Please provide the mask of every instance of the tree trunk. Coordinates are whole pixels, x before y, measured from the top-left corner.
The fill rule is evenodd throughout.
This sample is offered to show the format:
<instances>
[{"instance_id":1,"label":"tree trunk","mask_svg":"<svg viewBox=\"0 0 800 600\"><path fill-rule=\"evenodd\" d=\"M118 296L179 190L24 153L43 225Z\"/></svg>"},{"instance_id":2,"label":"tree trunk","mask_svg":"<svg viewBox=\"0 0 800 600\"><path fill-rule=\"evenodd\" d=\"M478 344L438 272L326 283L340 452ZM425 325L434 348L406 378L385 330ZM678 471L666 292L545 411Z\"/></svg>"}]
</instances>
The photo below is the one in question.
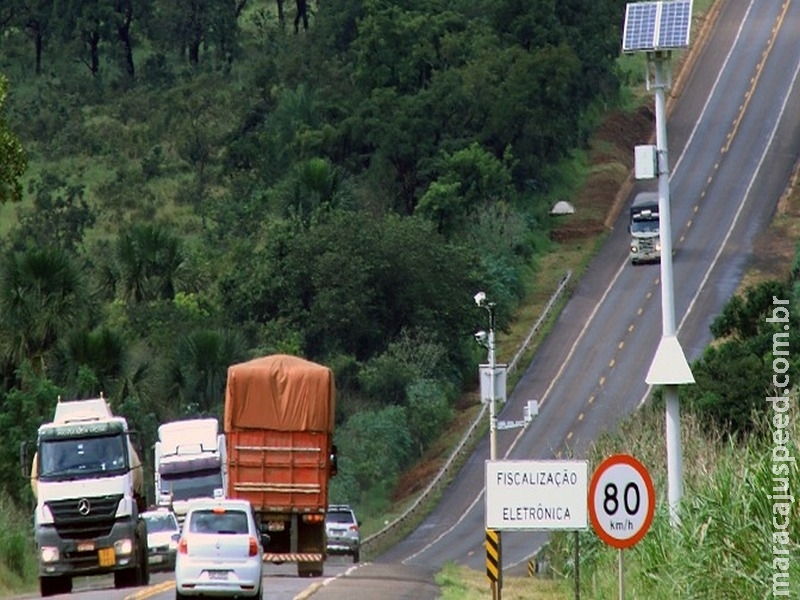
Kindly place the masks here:
<instances>
[{"instance_id":1,"label":"tree trunk","mask_svg":"<svg viewBox=\"0 0 800 600\"><path fill-rule=\"evenodd\" d=\"M37 76L41 74L41 67L44 39L44 29L41 23L35 19L31 19L26 23L26 27L29 31L34 40L35 50L35 73Z\"/></svg>"},{"instance_id":2,"label":"tree trunk","mask_svg":"<svg viewBox=\"0 0 800 600\"><path fill-rule=\"evenodd\" d=\"M90 60L89 67L92 74L94 77L99 71L99 46L100 36L98 30L87 32L86 38L90 53Z\"/></svg>"},{"instance_id":3,"label":"tree trunk","mask_svg":"<svg viewBox=\"0 0 800 600\"><path fill-rule=\"evenodd\" d=\"M306 32L308 28L308 23L307 4L306 0L296 0L297 12L294 22L294 28L296 35L299 30L299 23L302 18L303 28Z\"/></svg>"},{"instance_id":4,"label":"tree trunk","mask_svg":"<svg viewBox=\"0 0 800 600\"><path fill-rule=\"evenodd\" d=\"M276 0L277 5L278 17L279 24L283 29L285 26L284 2L284 0Z\"/></svg>"},{"instance_id":5,"label":"tree trunk","mask_svg":"<svg viewBox=\"0 0 800 600\"><path fill-rule=\"evenodd\" d=\"M123 60L124 70L132 81L135 75L135 68L132 50L132 45L130 35L130 27L132 19L132 8L129 2L125 2L123 7L118 7L118 12L122 13L122 20L117 27L117 33L118 39L123 47Z\"/></svg>"},{"instance_id":6,"label":"tree trunk","mask_svg":"<svg viewBox=\"0 0 800 600\"><path fill-rule=\"evenodd\" d=\"M200 40L192 40L189 45L188 49L189 53L189 60L190 64L195 65L199 64L199 54Z\"/></svg>"}]
</instances>

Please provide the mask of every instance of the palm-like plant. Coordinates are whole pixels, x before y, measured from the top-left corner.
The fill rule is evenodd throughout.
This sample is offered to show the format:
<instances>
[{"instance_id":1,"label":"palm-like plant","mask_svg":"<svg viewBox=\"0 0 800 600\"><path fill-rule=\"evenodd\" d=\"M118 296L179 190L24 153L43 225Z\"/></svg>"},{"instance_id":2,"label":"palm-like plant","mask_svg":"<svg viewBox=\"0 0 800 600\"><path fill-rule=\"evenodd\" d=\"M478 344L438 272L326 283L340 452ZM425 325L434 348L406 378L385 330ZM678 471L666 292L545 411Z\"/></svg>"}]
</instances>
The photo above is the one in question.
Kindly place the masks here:
<instances>
[{"instance_id":1,"label":"palm-like plant","mask_svg":"<svg viewBox=\"0 0 800 600\"><path fill-rule=\"evenodd\" d=\"M213 414L221 406L227 375L227 367L244 359L246 355L246 344L241 335L234 331L203 330L195 331L183 339L178 347L172 372L172 382L177 394L183 399L184 407L206 414Z\"/></svg>"},{"instance_id":2,"label":"palm-like plant","mask_svg":"<svg viewBox=\"0 0 800 600\"><path fill-rule=\"evenodd\" d=\"M120 270L120 282L124 299L136 303L158 299L173 299L184 262L184 256L178 239L162 226L150 224L135 225L121 234L117 244L117 260Z\"/></svg>"},{"instance_id":3,"label":"palm-like plant","mask_svg":"<svg viewBox=\"0 0 800 600\"><path fill-rule=\"evenodd\" d=\"M0 266L0 351L4 357L18 365L28 358L37 369L45 370L45 355L52 349L60 337L82 321L88 310L80 273L69 254L56 247L42 247L21 252L8 253Z\"/></svg>"}]
</instances>

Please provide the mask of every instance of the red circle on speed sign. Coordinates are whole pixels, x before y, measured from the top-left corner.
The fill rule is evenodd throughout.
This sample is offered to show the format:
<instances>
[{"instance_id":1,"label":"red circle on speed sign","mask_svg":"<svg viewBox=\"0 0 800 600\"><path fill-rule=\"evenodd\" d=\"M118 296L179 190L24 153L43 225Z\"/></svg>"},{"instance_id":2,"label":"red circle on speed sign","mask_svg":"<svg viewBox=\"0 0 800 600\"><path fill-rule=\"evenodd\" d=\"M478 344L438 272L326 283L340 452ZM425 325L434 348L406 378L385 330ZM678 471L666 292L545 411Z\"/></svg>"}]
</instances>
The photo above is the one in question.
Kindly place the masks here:
<instances>
[{"instance_id":1,"label":"red circle on speed sign","mask_svg":"<svg viewBox=\"0 0 800 600\"><path fill-rule=\"evenodd\" d=\"M631 547L641 540L651 525L655 507L655 495L652 480L646 468L634 457L624 454L617 454L606 458L598 467L593 475L589 486L588 505L591 522L598 535L606 544L619 549Z\"/></svg>"}]
</instances>

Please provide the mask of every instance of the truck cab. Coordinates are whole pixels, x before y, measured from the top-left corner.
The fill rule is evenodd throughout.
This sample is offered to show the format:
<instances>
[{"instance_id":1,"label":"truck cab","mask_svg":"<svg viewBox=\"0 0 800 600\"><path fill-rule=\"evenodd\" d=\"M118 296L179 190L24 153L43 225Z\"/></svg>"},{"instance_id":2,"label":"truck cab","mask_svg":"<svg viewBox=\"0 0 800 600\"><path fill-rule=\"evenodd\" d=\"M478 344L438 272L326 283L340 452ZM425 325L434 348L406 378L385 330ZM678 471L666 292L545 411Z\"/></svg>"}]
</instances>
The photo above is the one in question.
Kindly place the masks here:
<instances>
[{"instance_id":1,"label":"truck cab","mask_svg":"<svg viewBox=\"0 0 800 600\"><path fill-rule=\"evenodd\" d=\"M147 529L141 515L145 508L142 467L131 441L126 419L113 415L104 398L58 403L53 421L40 426L31 471L31 482L36 501L34 532L39 566L40 592L43 597L72 591L72 577L113 573L116 588L147 584L149 580L147 561Z\"/></svg>"},{"instance_id":2,"label":"truck cab","mask_svg":"<svg viewBox=\"0 0 800 600\"><path fill-rule=\"evenodd\" d=\"M154 448L155 486L158 505L172 509L182 525L190 500L200 498L220 498L225 496L227 485L227 466L225 436L219 433L218 421L213 418L179 420L163 424L158 429L159 438Z\"/></svg>"},{"instance_id":3,"label":"truck cab","mask_svg":"<svg viewBox=\"0 0 800 600\"><path fill-rule=\"evenodd\" d=\"M631 236L630 255L631 263L635 264L647 262L659 262L661 255L659 209L659 200L657 192L640 192L635 197L630 209L629 232Z\"/></svg>"}]
</instances>

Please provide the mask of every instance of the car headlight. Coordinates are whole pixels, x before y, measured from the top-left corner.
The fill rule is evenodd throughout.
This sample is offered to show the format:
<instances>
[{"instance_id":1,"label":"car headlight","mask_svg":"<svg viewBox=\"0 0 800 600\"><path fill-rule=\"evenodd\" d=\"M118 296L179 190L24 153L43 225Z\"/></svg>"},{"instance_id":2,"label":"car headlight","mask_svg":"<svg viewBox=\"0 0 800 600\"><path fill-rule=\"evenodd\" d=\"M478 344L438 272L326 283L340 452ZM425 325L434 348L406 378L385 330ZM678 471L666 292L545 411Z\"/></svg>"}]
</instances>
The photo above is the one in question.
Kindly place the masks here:
<instances>
[{"instance_id":1,"label":"car headlight","mask_svg":"<svg viewBox=\"0 0 800 600\"><path fill-rule=\"evenodd\" d=\"M60 557L59 551L57 547L42 546L40 550L40 558L43 563L50 563L58 561Z\"/></svg>"},{"instance_id":2,"label":"car headlight","mask_svg":"<svg viewBox=\"0 0 800 600\"><path fill-rule=\"evenodd\" d=\"M656 243L655 248L656 251L659 252L661 251L661 247L660 243Z\"/></svg>"},{"instance_id":3,"label":"car headlight","mask_svg":"<svg viewBox=\"0 0 800 600\"><path fill-rule=\"evenodd\" d=\"M133 542L130 538L126 538L114 542L114 550L117 555L130 555L133 550Z\"/></svg>"},{"instance_id":4,"label":"car headlight","mask_svg":"<svg viewBox=\"0 0 800 600\"><path fill-rule=\"evenodd\" d=\"M638 247L635 245L631 245L631 252L633 253L637 253L638 251Z\"/></svg>"},{"instance_id":5,"label":"car headlight","mask_svg":"<svg viewBox=\"0 0 800 600\"><path fill-rule=\"evenodd\" d=\"M170 551L177 551L178 543L178 541L174 539L171 539L168 546Z\"/></svg>"}]
</instances>

